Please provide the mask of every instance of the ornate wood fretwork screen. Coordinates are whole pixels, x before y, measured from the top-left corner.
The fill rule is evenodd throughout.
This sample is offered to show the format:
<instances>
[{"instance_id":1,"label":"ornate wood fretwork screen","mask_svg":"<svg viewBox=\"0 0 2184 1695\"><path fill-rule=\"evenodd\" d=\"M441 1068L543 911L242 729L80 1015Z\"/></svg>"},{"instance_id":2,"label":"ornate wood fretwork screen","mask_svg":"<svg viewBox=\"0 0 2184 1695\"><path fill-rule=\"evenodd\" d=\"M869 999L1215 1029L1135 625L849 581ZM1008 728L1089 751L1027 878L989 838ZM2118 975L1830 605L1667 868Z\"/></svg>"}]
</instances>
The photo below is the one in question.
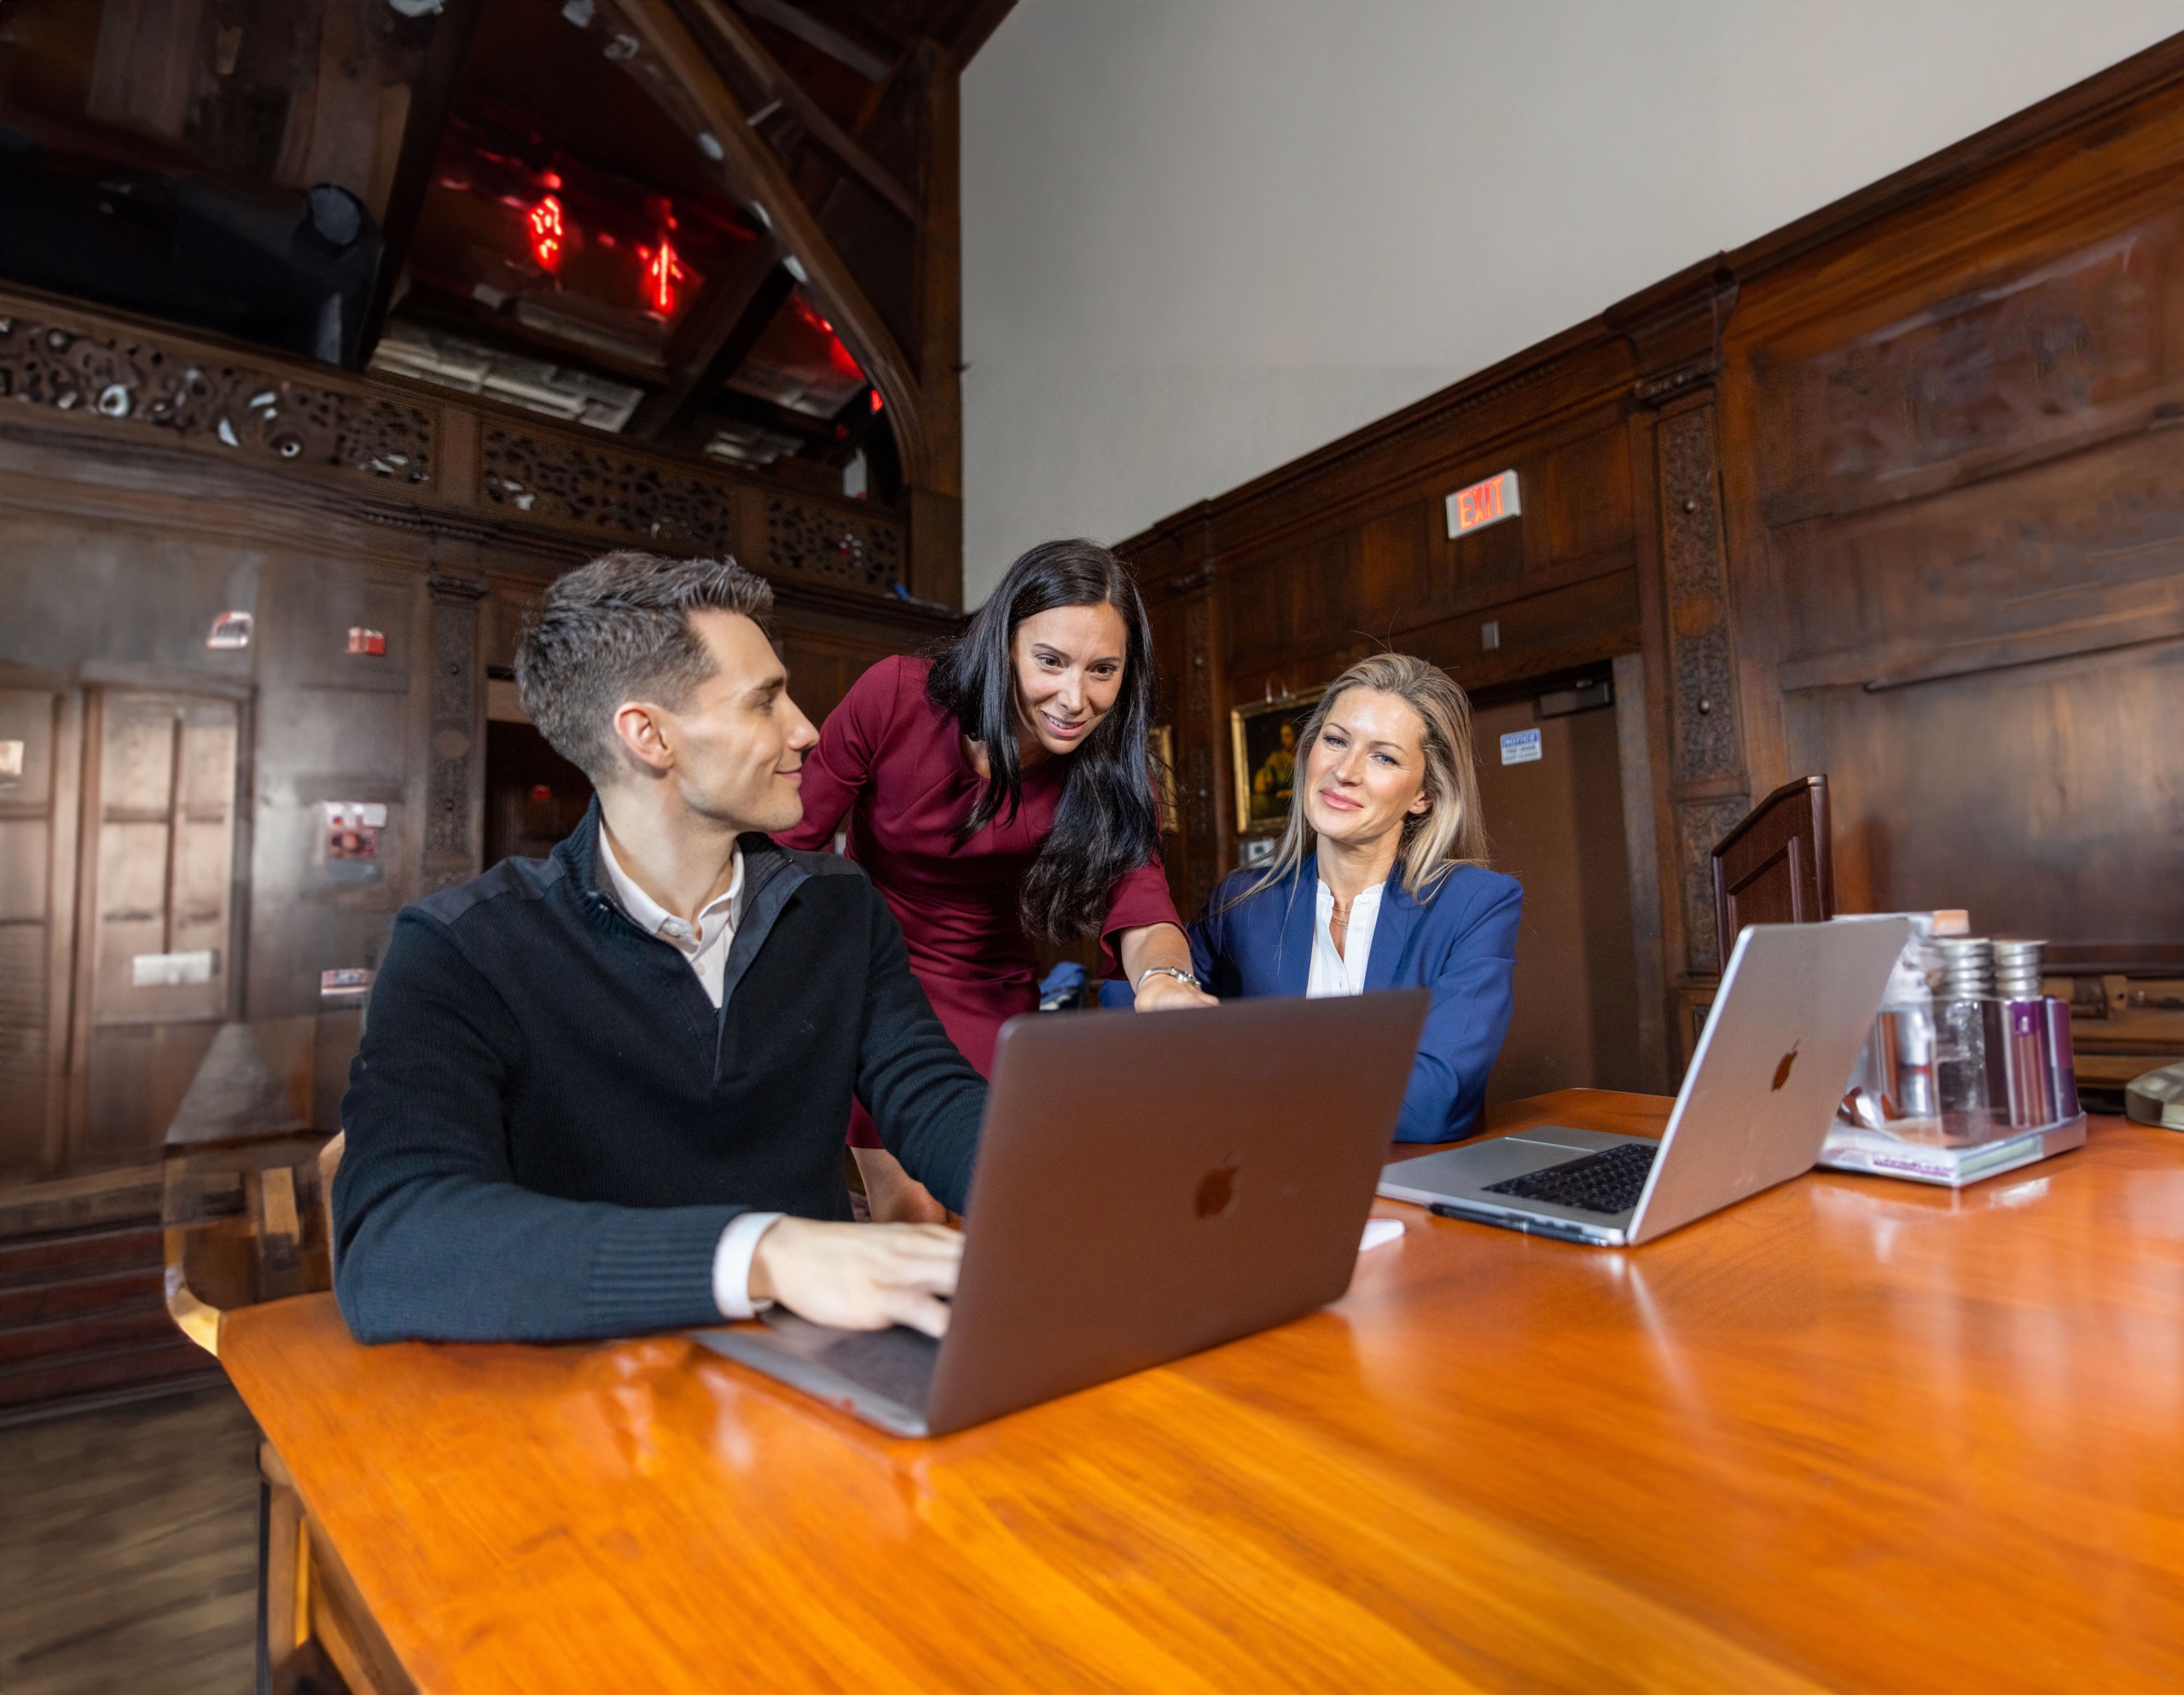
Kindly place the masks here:
<instances>
[{"instance_id":1,"label":"ornate wood fretwork screen","mask_svg":"<svg viewBox=\"0 0 2184 1695\"><path fill-rule=\"evenodd\" d=\"M482 839L481 692L478 677L479 603L489 590L484 579L434 574L429 580L432 610L432 656L431 722L421 892L429 893L465 880L479 873Z\"/></svg>"},{"instance_id":2,"label":"ornate wood fretwork screen","mask_svg":"<svg viewBox=\"0 0 2184 1695\"><path fill-rule=\"evenodd\" d=\"M911 582L907 525L900 516L880 508L645 449L595 432L506 415L493 406L415 386L288 363L59 303L0 292L0 430L158 450L178 450L340 491L357 514L414 528L537 539L555 549L641 546L679 554L729 554L770 576L826 589L896 599Z\"/></svg>"},{"instance_id":3,"label":"ornate wood fretwork screen","mask_svg":"<svg viewBox=\"0 0 2184 1695\"><path fill-rule=\"evenodd\" d=\"M480 492L492 506L599 533L605 539L696 552L733 551L737 541L730 491L719 481L667 468L658 463L527 431L489 424L483 432Z\"/></svg>"},{"instance_id":4,"label":"ornate wood fretwork screen","mask_svg":"<svg viewBox=\"0 0 2184 1695\"><path fill-rule=\"evenodd\" d=\"M844 515L839 509L818 507L793 498L774 497L767 504L767 557L777 571L839 583L846 586L886 592L906 580L903 531L899 528Z\"/></svg>"},{"instance_id":5,"label":"ornate wood fretwork screen","mask_svg":"<svg viewBox=\"0 0 2184 1695\"><path fill-rule=\"evenodd\" d=\"M352 385L299 380L294 374L157 333L107 329L78 314L24 309L0 296L0 397L66 416L149 430L166 442L241 456L249 461L357 474L405 488L429 488L433 482L434 409L372 395Z\"/></svg>"}]
</instances>

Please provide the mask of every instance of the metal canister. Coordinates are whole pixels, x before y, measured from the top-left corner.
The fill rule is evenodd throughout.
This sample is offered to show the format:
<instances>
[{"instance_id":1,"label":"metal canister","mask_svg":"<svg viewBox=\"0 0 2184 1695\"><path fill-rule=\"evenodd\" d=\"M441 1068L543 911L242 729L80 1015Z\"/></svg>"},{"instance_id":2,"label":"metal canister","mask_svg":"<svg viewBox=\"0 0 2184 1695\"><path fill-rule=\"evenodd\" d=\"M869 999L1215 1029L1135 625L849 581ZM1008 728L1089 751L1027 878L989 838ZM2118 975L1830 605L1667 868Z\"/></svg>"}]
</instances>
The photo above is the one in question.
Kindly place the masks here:
<instances>
[{"instance_id":1,"label":"metal canister","mask_svg":"<svg viewBox=\"0 0 2184 1695\"><path fill-rule=\"evenodd\" d=\"M1996 996L2001 1002L2009 1117L2013 1127L2026 1128L2051 1122L2055 1106L2049 1013L2042 983L2044 941L1998 938L1993 942Z\"/></svg>"}]
</instances>

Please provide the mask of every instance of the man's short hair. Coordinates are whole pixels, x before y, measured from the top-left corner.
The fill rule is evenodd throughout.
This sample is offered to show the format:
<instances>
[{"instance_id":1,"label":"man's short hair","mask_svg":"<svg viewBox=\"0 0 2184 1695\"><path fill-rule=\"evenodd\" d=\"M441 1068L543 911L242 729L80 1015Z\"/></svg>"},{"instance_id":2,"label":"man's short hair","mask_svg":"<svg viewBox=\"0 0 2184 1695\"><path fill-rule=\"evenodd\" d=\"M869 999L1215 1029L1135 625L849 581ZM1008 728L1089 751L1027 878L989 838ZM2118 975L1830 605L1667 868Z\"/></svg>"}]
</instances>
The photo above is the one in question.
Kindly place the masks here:
<instances>
[{"instance_id":1,"label":"man's short hair","mask_svg":"<svg viewBox=\"0 0 2184 1695\"><path fill-rule=\"evenodd\" d=\"M677 711L714 671L713 661L690 624L693 611L716 610L741 614L769 629L773 600L770 584L732 560L677 560L635 550L618 550L601 556L553 583L526 623L514 658L518 694L525 711L553 747L601 785L619 772L619 750L612 716L624 701L645 698Z\"/></svg>"}]
</instances>

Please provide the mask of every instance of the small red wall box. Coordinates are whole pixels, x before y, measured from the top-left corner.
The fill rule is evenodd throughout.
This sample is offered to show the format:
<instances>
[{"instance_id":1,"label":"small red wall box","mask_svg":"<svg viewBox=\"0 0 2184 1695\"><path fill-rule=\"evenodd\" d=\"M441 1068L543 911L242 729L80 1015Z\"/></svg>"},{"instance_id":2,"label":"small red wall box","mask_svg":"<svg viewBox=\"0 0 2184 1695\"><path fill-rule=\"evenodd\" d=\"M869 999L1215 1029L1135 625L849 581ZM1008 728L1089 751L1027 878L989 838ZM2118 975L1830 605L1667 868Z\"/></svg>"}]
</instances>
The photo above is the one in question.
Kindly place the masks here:
<instances>
[{"instance_id":1,"label":"small red wall box","mask_svg":"<svg viewBox=\"0 0 2184 1695\"><path fill-rule=\"evenodd\" d=\"M229 610L219 613L212 622L206 643L208 649L230 651L247 649L250 645L253 620L252 612L241 610Z\"/></svg>"},{"instance_id":2,"label":"small red wall box","mask_svg":"<svg viewBox=\"0 0 2184 1695\"><path fill-rule=\"evenodd\" d=\"M1521 514L1518 473L1513 469L1449 495L1446 500L1448 535L1452 538Z\"/></svg>"},{"instance_id":3,"label":"small red wall box","mask_svg":"<svg viewBox=\"0 0 2184 1695\"><path fill-rule=\"evenodd\" d=\"M387 650L385 632L353 625L347 631L347 652L351 654L384 656Z\"/></svg>"},{"instance_id":4,"label":"small red wall box","mask_svg":"<svg viewBox=\"0 0 2184 1695\"><path fill-rule=\"evenodd\" d=\"M361 1003L368 996L375 973L369 967L351 966L322 970L320 975L320 993L322 1003Z\"/></svg>"},{"instance_id":5,"label":"small red wall box","mask_svg":"<svg viewBox=\"0 0 2184 1695\"><path fill-rule=\"evenodd\" d=\"M386 804L347 801L325 802L326 834L325 856L328 861L376 859L380 836L387 821Z\"/></svg>"}]
</instances>

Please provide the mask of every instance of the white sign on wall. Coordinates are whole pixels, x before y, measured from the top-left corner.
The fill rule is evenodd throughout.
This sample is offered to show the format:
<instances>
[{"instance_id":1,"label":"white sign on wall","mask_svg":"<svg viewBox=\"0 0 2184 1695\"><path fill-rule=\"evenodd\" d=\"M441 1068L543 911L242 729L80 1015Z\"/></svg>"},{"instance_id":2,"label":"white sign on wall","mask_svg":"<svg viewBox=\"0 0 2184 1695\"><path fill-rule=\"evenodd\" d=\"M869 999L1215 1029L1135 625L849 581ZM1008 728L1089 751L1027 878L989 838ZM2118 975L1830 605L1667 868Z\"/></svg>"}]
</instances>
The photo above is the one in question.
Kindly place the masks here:
<instances>
[{"instance_id":1,"label":"white sign on wall","mask_svg":"<svg viewBox=\"0 0 2184 1695\"><path fill-rule=\"evenodd\" d=\"M165 954L139 954L131 957L131 983L133 987L188 986L210 984L216 968L215 950L204 949Z\"/></svg>"},{"instance_id":2,"label":"white sign on wall","mask_svg":"<svg viewBox=\"0 0 2184 1695\"><path fill-rule=\"evenodd\" d=\"M1537 728L1504 734L1500 737L1501 762L1504 766L1541 760L1542 757L1542 731Z\"/></svg>"}]
</instances>

